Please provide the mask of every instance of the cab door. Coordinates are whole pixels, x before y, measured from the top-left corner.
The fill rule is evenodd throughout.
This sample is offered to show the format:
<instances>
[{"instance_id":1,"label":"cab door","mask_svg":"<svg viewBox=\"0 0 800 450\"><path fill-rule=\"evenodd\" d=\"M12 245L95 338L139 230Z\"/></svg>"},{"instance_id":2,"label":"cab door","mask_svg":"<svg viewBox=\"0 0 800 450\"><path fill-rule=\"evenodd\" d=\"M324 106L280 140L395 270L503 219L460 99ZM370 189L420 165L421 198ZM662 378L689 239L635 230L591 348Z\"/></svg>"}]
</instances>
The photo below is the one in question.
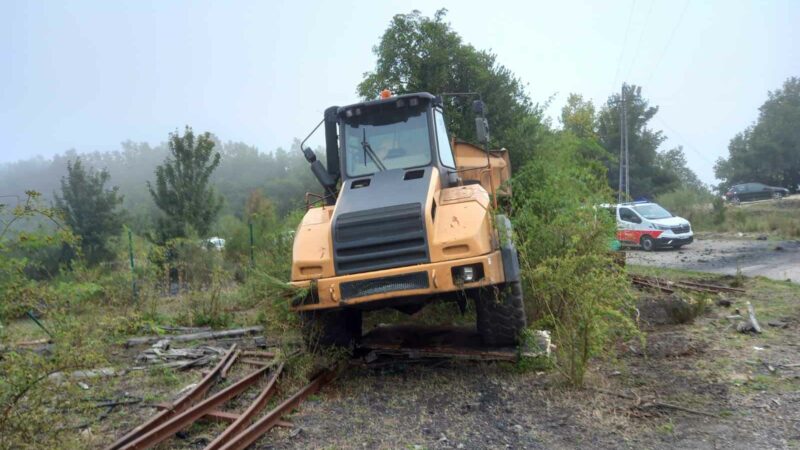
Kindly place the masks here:
<instances>
[{"instance_id":1,"label":"cab door","mask_svg":"<svg viewBox=\"0 0 800 450\"><path fill-rule=\"evenodd\" d=\"M642 220L632 209L625 207L620 207L618 210L618 240L628 243L638 244L641 233L638 230L639 226L642 222Z\"/></svg>"}]
</instances>

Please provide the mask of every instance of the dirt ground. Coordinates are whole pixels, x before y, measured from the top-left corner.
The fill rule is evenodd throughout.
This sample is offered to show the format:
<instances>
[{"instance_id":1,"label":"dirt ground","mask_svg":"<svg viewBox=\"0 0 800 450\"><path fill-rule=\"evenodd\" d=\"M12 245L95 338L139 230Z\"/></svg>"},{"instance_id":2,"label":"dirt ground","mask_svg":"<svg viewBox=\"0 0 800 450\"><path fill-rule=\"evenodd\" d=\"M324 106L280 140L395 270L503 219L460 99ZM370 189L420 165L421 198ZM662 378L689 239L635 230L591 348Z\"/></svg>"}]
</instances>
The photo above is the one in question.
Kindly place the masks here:
<instances>
[{"instance_id":1,"label":"dirt ground","mask_svg":"<svg viewBox=\"0 0 800 450\"><path fill-rule=\"evenodd\" d=\"M648 253L638 249L627 249L627 260L631 264L733 275L739 270L746 276L762 276L776 280L789 280L800 284L800 240L759 240L759 235L741 236L716 234L718 235L700 235L693 243L678 250L672 249L663 249Z\"/></svg>"},{"instance_id":2,"label":"dirt ground","mask_svg":"<svg viewBox=\"0 0 800 450\"><path fill-rule=\"evenodd\" d=\"M434 363L389 365L378 368L349 367L338 379L301 405L289 419L296 427L275 429L252 447L270 449L344 448L348 449L523 448L690 448L705 449L800 448L800 291L796 284L754 278L746 282L747 293L730 298L732 307L714 306L691 324L670 324L669 315L657 309L669 300L655 293L641 292L642 325L647 333L646 347L638 341L619 343L620 358L593 362L586 389L572 390L560 387L553 371L520 370L514 364L442 361ZM86 431L93 434L92 446L102 447L113 436L146 419L155 409L140 406L115 410L108 419ZM202 375L198 369L174 379L164 374L149 381L156 388L146 394L150 403L174 396L181 387ZM730 316L743 309L747 299L753 303L765 331L759 335L738 333ZM204 424L172 440L163 448L201 448L220 428ZM115 391L143 395L148 379L120 380ZM732 277L713 280L728 284Z\"/></svg>"}]
</instances>

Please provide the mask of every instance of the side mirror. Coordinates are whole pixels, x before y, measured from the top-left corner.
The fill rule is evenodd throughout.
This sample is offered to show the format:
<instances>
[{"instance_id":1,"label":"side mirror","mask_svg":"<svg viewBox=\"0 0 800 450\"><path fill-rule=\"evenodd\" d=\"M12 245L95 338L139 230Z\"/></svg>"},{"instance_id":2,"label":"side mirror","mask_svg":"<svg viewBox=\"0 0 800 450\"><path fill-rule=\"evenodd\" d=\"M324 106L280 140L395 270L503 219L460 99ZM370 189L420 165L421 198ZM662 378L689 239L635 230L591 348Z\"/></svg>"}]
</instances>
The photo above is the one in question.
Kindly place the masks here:
<instances>
[{"instance_id":1,"label":"side mirror","mask_svg":"<svg viewBox=\"0 0 800 450\"><path fill-rule=\"evenodd\" d=\"M481 100L475 100L472 105L474 113L479 116L485 116L486 112L486 107L485 103Z\"/></svg>"}]
</instances>

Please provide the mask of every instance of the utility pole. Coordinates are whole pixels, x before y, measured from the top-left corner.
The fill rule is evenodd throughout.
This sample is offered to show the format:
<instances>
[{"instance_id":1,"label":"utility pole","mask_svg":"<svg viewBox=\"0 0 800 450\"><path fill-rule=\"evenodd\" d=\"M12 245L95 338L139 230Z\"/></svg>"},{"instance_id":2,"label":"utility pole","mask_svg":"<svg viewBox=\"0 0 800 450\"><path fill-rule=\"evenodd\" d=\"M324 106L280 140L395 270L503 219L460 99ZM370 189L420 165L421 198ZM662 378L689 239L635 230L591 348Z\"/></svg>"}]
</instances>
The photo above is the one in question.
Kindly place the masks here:
<instances>
[{"instance_id":1,"label":"utility pole","mask_svg":"<svg viewBox=\"0 0 800 450\"><path fill-rule=\"evenodd\" d=\"M619 171L618 196L618 202L621 203L630 199L629 190L629 159L628 136L627 114L626 87L624 82L621 89L620 104L620 140Z\"/></svg>"}]
</instances>

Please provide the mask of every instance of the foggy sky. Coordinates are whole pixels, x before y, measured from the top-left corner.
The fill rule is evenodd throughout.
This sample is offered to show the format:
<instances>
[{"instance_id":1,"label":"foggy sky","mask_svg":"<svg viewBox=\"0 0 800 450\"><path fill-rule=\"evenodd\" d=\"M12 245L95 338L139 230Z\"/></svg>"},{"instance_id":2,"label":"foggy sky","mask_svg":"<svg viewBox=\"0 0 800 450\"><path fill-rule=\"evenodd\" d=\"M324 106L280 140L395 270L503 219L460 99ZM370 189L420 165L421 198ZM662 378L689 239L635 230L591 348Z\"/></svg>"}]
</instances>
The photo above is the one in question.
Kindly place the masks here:
<instances>
[{"instance_id":1,"label":"foggy sky","mask_svg":"<svg viewBox=\"0 0 800 450\"><path fill-rule=\"evenodd\" d=\"M4 1L0 21L0 162L57 153L73 148L81 152L118 149L122 140L162 143L169 132L188 124L198 131L211 131L224 140L243 141L266 151L289 146L294 137L303 137L320 120L325 107L356 102L355 86L376 61L371 51L394 14L418 10L429 16L442 6L449 10L448 20L465 41L480 49L489 49L525 83L534 102L551 102L548 112L555 120L570 91L592 98L598 107L625 81L643 86L643 95L661 108L651 125L670 137L661 149L683 144L689 165L706 182L714 182L712 166L717 157L727 155L728 140L755 120L768 91L778 88L788 76L800 76L800 2L791 0L752 2L621 1L617 2L491 2L443 1L432 3L409 0L370 2L106 2Z\"/></svg>"}]
</instances>

